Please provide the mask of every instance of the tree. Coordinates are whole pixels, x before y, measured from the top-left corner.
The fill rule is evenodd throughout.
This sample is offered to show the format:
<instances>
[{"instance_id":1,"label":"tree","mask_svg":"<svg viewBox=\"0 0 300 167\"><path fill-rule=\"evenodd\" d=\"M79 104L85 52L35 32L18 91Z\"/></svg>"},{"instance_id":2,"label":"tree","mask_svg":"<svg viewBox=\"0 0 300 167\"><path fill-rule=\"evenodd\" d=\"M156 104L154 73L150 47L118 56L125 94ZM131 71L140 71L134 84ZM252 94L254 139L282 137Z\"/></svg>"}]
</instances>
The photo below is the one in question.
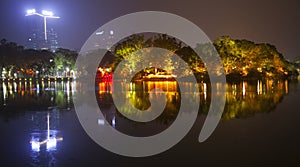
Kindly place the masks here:
<instances>
[{"instance_id":1,"label":"tree","mask_svg":"<svg viewBox=\"0 0 300 167\"><path fill-rule=\"evenodd\" d=\"M260 77L279 77L277 78L288 77L289 75L296 74L295 69L290 62L284 59L281 53L278 52L275 46L268 44L256 44L250 41L244 40L234 40L227 36L225 36L215 40L214 44L220 55L227 75L235 73L239 75L242 75L246 77L251 75L252 78L253 76Z\"/></svg>"}]
</instances>

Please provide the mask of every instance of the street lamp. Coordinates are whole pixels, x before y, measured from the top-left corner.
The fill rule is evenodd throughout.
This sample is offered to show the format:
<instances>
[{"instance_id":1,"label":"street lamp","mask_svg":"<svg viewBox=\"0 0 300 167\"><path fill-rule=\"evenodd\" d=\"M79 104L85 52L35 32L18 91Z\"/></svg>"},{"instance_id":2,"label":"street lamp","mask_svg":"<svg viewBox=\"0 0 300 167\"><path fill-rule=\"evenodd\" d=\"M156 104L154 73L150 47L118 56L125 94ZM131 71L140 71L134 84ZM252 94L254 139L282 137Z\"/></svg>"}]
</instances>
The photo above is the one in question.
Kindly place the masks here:
<instances>
[{"instance_id":1,"label":"street lamp","mask_svg":"<svg viewBox=\"0 0 300 167\"><path fill-rule=\"evenodd\" d=\"M52 11L42 10L42 13L37 13L35 9L31 9L27 10L27 11L25 16L29 16L36 15L42 17L43 17L44 21L44 38L46 42L47 40L47 30L46 19L49 18L53 18L57 19L61 17L57 16L54 16L53 12Z\"/></svg>"}]
</instances>

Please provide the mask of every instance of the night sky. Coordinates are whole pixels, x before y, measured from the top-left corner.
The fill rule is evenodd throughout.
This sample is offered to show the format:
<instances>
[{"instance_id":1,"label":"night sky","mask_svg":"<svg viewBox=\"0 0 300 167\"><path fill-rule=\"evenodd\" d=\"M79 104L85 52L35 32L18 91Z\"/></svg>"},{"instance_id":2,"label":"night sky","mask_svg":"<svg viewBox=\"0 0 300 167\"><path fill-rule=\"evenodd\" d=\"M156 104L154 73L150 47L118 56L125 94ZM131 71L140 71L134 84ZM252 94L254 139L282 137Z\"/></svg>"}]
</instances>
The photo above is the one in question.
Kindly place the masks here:
<instances>
[{"instance_id":1,"label":"night sky","mask_svg":"<svg viewBox=\"0 0 300 167\"><path fill-rule=\"evenodd\" d=\"M249 0L245 1L239 0L186 0L182 1L170 0L152 0L150 1L138 0L59 0L1 0L0 5L0 39L5 38L9 41L16 42L24 46L26 38L26 19L25 14L26 10L31 8L51 10L62 19L54 20L61 39L61 46L66 48L79 50L88 37L98 28L107 22L122 15L134 12L148 10L155 10L168 12L176 14L186 18L198 25L212 40L224 35L228 35L237 39L245 39L260 43L263 42L270 43L276 46L279 51L288 59L293 60L300 57L300 47L299 43L300 35L300 0Z\"/></svg>"}]
</instances>

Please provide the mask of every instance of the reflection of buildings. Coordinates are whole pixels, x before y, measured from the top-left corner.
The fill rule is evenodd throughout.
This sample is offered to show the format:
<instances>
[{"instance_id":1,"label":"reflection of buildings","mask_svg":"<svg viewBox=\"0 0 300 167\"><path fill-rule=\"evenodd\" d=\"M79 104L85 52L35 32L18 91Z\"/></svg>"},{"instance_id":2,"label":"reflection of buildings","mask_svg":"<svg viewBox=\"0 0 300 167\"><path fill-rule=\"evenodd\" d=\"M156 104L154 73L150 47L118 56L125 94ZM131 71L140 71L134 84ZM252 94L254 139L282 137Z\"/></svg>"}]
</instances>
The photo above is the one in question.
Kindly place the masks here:
<instances>
[{"instance_id":1,"label":"reflection of buildings","mask_svg":"<svg viewBox=\"0 0 300 167\"><path fill-rule=\"evenodd\" d=\"M29 155L32 159L33 166L54 166L56 159L53 153L57 151L61 148L63 133L60 131L61 127L61 112L65 112L65 109L71 108L72 97L76 89L76 82L64 82L40 81L28 80L26 81L13 80L7 81L0 81L0 119L9 120L20 115L26 115L27 118L24 130L28 128L29 131L27 131L28 137L24 142L25 148L30 150Z\"/></svg>"},{"instance_id":2,"label":"reflection of buildings","mask_svg":"<svg viewBox=\"0 0 300 167\"><path fill-rule=\"evenodd\" d=\"M34 124L32 133L31 134L31 142L30 140L32 150L35 151L39 152L43 145L47 146L45 147L47 151L55 150L57 145L57 142L63 140L59 131L58 132L59 126L59 111L58 109L54 109L50 112L38 112L33 114L31 120Z\"/></svg>"}]
</instances>

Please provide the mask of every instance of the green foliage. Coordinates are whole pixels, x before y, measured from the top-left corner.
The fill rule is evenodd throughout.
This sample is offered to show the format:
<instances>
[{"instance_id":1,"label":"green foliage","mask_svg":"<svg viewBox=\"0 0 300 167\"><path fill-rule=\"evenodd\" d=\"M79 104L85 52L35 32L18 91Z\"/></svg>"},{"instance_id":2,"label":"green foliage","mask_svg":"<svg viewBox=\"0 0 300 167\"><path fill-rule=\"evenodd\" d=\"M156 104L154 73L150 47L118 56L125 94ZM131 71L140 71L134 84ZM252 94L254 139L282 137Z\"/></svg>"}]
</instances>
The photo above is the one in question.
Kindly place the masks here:
<instances>
[{"instance_id":1,"label":"green foliage","mask_svg":"<svg viewBox=\"0 0 300 167\"><path fill-rule=\"evenodd\" d=\"M245 77L263 77L280 78L284 78L297 73L294 67L291 63L284 59L281 53L278 52L275 46L268 44L256 44L250 41L244 40L234 40L228 37L227 35L216 40L214 44L219 53L220 57L221 57L226 74L229 75L235 73Z\"/></svg>"},{"instance_id":2,"label":"green foliage","mask_svg":"<svg viewBox=\"0 0 300 167\"><path fill-rule=\"evenodd\" d=\"M188 73L188 70L180 69L182 65L172 59L173 54L160 55L148 54L151 60L156 63L149 63L149 67L160 67L165 66L167 71L171 74L175 69L182 72L179 77L183 77L192 75L201 76L207 76L208 66L212 74L220 75L222 70L221 62L215 62L217 54L211 44L199 44L194 48L187 46L178 40L165 34L150 34L151 36L146 38L142 35L134 35L127 38L118 43L114 48L112 52L114 56L113 63L109 63L113 70L122 60L126 61L124 69L124 74L129 73L136 70L143 60L141 58L142 55L137 52L142 49L147 53L148 51L144 48L155 47L165 49L180 56L188 65L192 69L193 74ZM295 67L300 68L299 61L295 61L293 64L284 59L283 55L277 51L276 47L272 45L263 43L259 44L245 40L234 40L227 36L215 40L213 44L220 56L227 77L240 78L259 78L263 77L272 78L284 78L299 75ZM65 49L59 49L54 53L43 50L39 50L25 49L13 42L9 42L5 39L0 40L0 70L1 74L3 69L12 73L23 73L27 70L34 71L41 71L40 75L57 75L57 72L62 73L65 69L74 70L74 66L77 56L76 52ZM201 55L198 56L194 49ZM141 73L146 74L145 70Z\"/></svg>"},{"instance_id":3,"label":"green foliage","mask_svg":"<svg viewBox=\"0 0 300 167\"><path fill-rule=\"evenodd\" d=\"M74 70L74 67L76 59L76 55L70 51L66 50L60 51L60 50L54 53L54 60L53 58L54 63L54 67L56 71L60 73L64 71L67 67L70 70Z\"/></svg>"},{"instance_id":4,"label":"green foliage","mask_svg":"<svg viewBox=\"0 0 300 167\"><path fill-rule=\"evenodd\" d=\"M38 75L35 76L39 77L48 76L52 76L56 73L55 69L61 70L67 67L71 70L74 70L74 66L77 55L76 51L71 51L67 49L58 49L55 53L45 50L40 50L26 49L22 46L18 46L17 44L12 42L8 42L4 38L0 42L0 73L4 69L11 73L17 73L19 77L33 77L33 74L37 71L39 71ZM34 73L32 74L28 74L28 70Z\"/></svg>"},{"instance_id":5,"label":"green foliage","mask_svg":"<svg viewBox=\"0 0 300 167\"><path fill-rule=\"evenodd\" d=\"M144 36L134 35L124 40L118 44L113 52L116 58L114 63L115 67L120 61L125 60L127 66L125 71L128 72L136 68L136 66L141 62L140 55L131 55L135 52L141 49L149 47L156 47L166 49L180 56L189 66L196 76L207 75L208 66L212 74L220 75L222 72L222 67L218 64L222 64L227 78L259 78L263 77L276 78L285 78L292 75L298 75L293 64L284 59L281 53L278 52L275 46L263 43L261 44L256 44L253 42L245 40L234 40L227 36L223 36L212 43L215 47L214 49L211 44L198 44L195 49L200 55L198 56L196 52L190 47L184 45L179 41L165 34L157 34L146 40ZM182 65L172 61L171 56L165 56L163 64L167 64L168 71L171 72L182 67ZM187 70L181 70L182 72L181 77L192 75L187 72ZM154 55L151 58L154 62L157 57L161 58L165 55ZM218 56L216 49L220 56L222 63L216 61L216 56ZM156 63L154 66L158 66Z\"/></svg>"},{"instance_id":6,"label":"green foliage","mask_svg":"<svg viewBox=\"0 0 300 167\"><path fill-rule=\"evenodd\" d=\"M125 73L129 73L136 70L141 63L141 61L146 61L141 59L142 56L147 55L150 60L151 58L151 64L149 61L149 67L155 67L159 68L164 67L167 72L172 73L173 70L181 67L181 65L175 62L173 63L172 57L173 57L174 52L180 56L184 57L184 60L188 60L192 67L192 61L198 58L194 52L191 59L189 59L187 53L191 53L194 51L190 48L183 48L181 42L172 37L165 34L159 34L150 37L146 40L143 35L134 35L129 37L125 39L119 43L117 45L113 51L115 57L113 65L113 70L123 59L125 62L125 67L123 67ZM155 47L168 50L165 54L161 55L161 53L154 53L151 49L146 49L150 47ZM144 49L142 53L137 51L142 50L140 49ZM183 77L185 75L191 75L182 73ZM145 70L141 73L148 73ZM197 68L195 65L193 68ZM148 62L142 62L147 63Z\"/></svg>"}]
</instances>

